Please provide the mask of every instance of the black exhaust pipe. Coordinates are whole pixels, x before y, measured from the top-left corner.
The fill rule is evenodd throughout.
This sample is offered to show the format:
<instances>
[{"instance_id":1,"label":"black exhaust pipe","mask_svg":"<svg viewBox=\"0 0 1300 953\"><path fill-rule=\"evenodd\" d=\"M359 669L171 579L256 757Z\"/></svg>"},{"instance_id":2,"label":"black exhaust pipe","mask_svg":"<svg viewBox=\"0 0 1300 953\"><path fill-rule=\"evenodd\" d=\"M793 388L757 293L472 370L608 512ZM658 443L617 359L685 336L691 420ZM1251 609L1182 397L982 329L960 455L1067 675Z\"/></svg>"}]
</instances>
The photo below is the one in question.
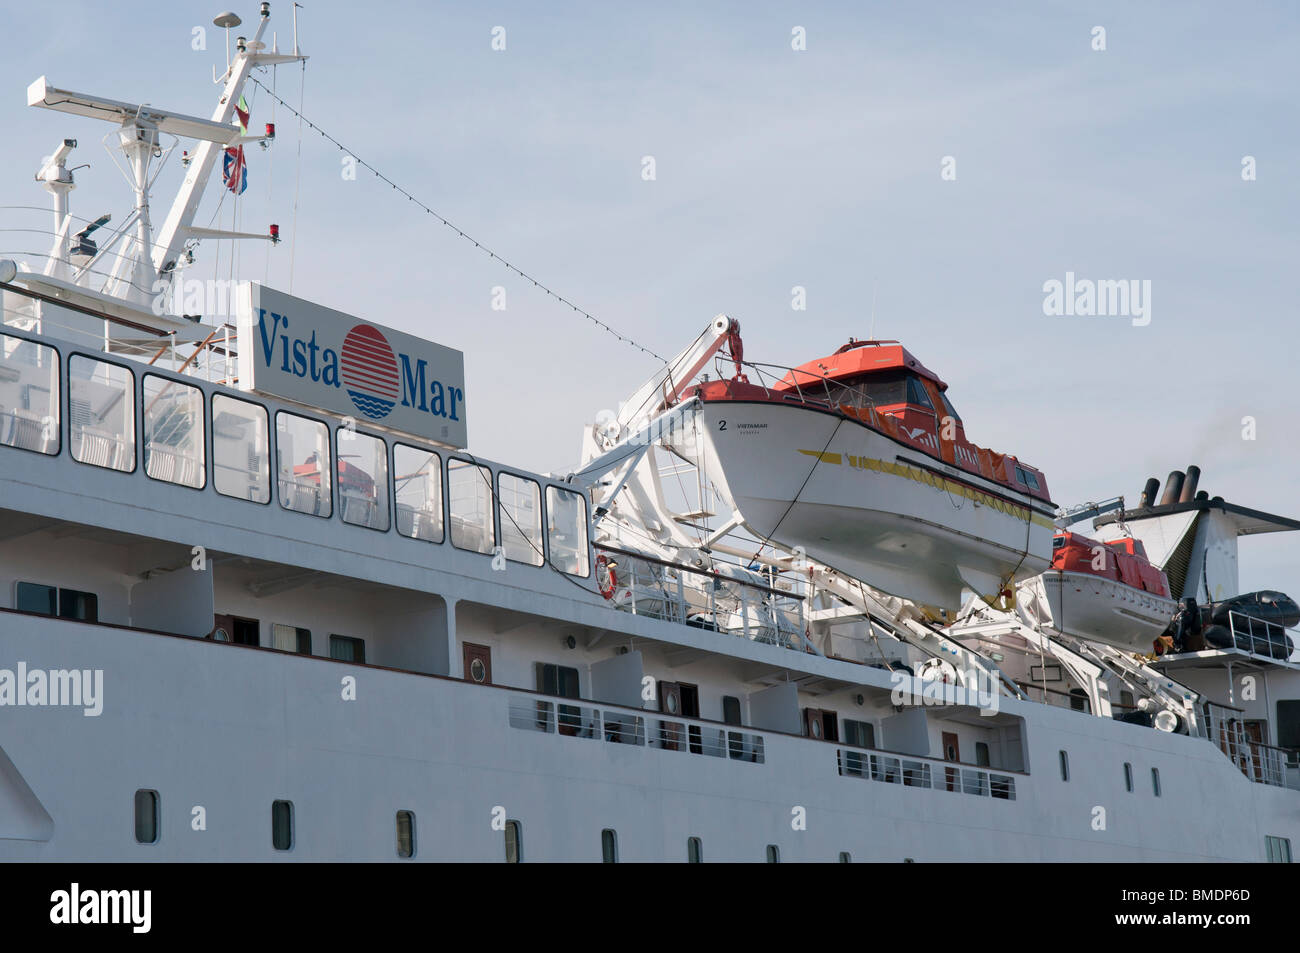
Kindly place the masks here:
<instances>
[{"instance_id":1,"label":"black exhaust pipe","mask_svg":"<svg viewBox=\"0 0 1300 953\"><path fill-rule=\"evenodd\" d=\"M1170 505L1178 502L1182 489L1185 477L1182 471L1175 470L1170 473L1165 484L1165 491L1160 501L1160 505Z\"/></svg>"},{"instance_id":2,"label":"black exhaust pipe","mask_svg":"<svg viewBox=\"0 0 1300 953\"><path fill-rule=\"evenodd\" d=\"M1189 502L1194 499L1200 474L1200 468L1195 465L1189 465L1186 471L1186 478L1179 496L1178 502Z\"/></svg>"},{"instance_id":3,"label":"black exhaust pipe","mask_svg":"<svg viewBox=\"0 0 1300 953\"><path fill-rule=\"evenodd\" d=\"M1139 505L1139 509L1148 509L1154 504L1160 485L1159 480L1153 477L1147 480L1141 495Z\"/></svg>"}]
</instances>

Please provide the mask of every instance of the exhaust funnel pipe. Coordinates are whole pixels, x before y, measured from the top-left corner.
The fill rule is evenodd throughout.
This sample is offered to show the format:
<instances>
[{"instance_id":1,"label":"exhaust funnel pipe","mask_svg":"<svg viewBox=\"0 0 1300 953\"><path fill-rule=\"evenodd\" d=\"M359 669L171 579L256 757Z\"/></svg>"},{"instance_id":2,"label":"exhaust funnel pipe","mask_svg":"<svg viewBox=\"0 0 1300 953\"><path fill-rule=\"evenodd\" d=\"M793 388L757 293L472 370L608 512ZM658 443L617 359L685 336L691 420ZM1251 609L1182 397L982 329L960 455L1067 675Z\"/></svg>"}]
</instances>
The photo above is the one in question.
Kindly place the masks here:
<instances>
[{"instance_id":1,"label":"exhaust funnel pipe","mask_svg":"<svg viewBox=\"0 0 1300 953\"><path fill-rule=\"evenodd\" d=\"M1182 471L1175 470L1170 473L1166 481L1165 487L1165 491L1160 501L1160 505L1170 505L1178 502L1182 489L1185 477Z\"/></svg>"}]
</instances>

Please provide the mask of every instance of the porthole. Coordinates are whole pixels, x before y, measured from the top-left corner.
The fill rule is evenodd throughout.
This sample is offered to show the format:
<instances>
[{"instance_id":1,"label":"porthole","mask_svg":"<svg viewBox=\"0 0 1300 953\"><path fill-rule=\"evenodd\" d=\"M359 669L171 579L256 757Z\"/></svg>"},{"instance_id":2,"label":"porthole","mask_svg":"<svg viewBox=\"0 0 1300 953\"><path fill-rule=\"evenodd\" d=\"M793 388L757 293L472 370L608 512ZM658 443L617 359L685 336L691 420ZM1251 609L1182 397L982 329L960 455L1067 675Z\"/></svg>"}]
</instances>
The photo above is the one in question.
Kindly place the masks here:
<instances>
[{"instance_id":1,"label":"porthole","mask_svg":"<svg viewBox=\"0 0 1300 953\"><path fill-rule=\"evenodd\" d=\"M484 682L486 678L486 667L481 659L476 658L472 660L470 667L470 674L473 681L480 684Z\"/></svg>"}]
</instances>

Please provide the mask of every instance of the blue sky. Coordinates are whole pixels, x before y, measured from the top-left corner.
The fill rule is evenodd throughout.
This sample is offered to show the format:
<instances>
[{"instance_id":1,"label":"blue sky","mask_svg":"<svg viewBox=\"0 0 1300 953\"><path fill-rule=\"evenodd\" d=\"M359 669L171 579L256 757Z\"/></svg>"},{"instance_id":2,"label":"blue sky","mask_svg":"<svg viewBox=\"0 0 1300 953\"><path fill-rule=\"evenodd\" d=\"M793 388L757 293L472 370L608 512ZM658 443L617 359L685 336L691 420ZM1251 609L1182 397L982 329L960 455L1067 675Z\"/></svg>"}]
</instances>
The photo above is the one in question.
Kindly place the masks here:
<instances>
[{"instance_id":1,"label":"blue sky","mask_svg":"<svg viewBox=\"0 0 1300 953\"><path fill-rule=\"evenodd\" d=\"M870 332L874 288L877 337L898 338L943 378L973 440L1043 468L1058 504L1138 494L1145 478L1198 462L1205 490L1249 506L1299 517L1300 413L1295 403L1300 134L1294 97L1300 86L1300 8L1292 4L735 4L393 3L377 8L313 0L300 12L307 116L471 234L615 327L663 355L677 351L722 310L742 320L747 358L800 364ZM254 129L274 117L280 134L272 155L252 148L242 228L279 222L287 240L269 255L261 244L241 250L242 275L287 289L292 236L295 294L465 351L471 449L534 470L567 470L578 458L581 425L631 391L655 364L527 285L367 174L345 181L338 150L308 131L297 160L297 124L262 95L251 95ZM217 99L210 69L224 65L224 40L207 5L112 3L29 6L10 19L0 83L7 97L0 205L47 205L30 176L62 136L79 138L74 214L126 213L129 198L99 141L108 125L24 107L26 84L45 73L53 85L207 115ZM1152 281L1151 324L1136 328L1128 317L1045 317L1043 282L1078 277ZM1242 542L1242 587L1300 591L1300 539L1281 535ZM301 71L287 66L273 80L286 101L298 101ZM180 178L174 160L158 181L156 222ZM282 48L290 45L291 4L278 0L271 10ZM11 223L46 228L45 215L5 211ZM28 238L0 232L0 251L24 250ZM243 34L255 30L256 4L242 4ZM807 288L807 311L791 310L793 286ZM956 180L940 179L942 157L956 158ZM1257 180L1242 181L1242 157L1255 157ZM507 288L507 310L490 309L496 285ZM491 50L492 27L506 28L506 50ZM641 179L644 155L655 156L657 180ZM207 50L192 50L193 27L206 27ZM793 27L805 27L807 50L791 50ZM1256 418L1257 440L1241 439L1244 416ZM1106 28L1106 51L1092 50L1092 29ZM211 246L192 275L211 276Z\"/></svg>"}]
</instances>

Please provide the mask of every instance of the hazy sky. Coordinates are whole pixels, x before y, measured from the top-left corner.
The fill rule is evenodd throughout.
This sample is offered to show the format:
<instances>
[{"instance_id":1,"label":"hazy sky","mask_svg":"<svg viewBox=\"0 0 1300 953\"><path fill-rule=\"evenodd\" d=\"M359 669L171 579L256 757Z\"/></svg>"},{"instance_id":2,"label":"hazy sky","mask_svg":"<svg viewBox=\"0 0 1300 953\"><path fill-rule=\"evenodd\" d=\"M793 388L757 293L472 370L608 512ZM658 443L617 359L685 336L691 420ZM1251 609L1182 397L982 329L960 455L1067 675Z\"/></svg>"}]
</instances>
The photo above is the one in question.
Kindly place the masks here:
<instances>
[{"instance_id":1,"label":"hazy sky","mask_svg":"<svg viewBox=\"0 0 1300 953\"><path fill-rule=\"evenodd\" d=\"M741 320L749 359L799 364L870 333L874 286L877 337L898 338L946 381L972 440L1042 467L1058 504L1138 494L1145 478L1198 462L1204 489L1244 505L1300 517L1300 412L1295 403L1300 136L1295 98L1300 86L1300 8L1291 3L723 4L343 3L310 0L299 13L305 67L304 114L459 226L596 315L662 355L681 349L721 310ZM280 139L270 153L251 147L241 227L280 223L286 241L269 255L259 242L241 250L242 275L287 289L292 243L295 294L465 351L471 449L533 470L567 470L578 459L581 425L629 393L656 365L517 278L365 172L345 181L339 151L307 129L298 163L297 122L250 89L253 130L274 118ZM224 36L211 22L219 6L141 3L25 5L6 21L1 205L48 205L31 175L63 136L79 138L73 213L126 215L130 197L99 141L108 124L24 107L26 85L44 73L53 85L207 116L217 101L211 67L224 68ZM1072 272L1080 279L1150 281L1150 324L1124 316L1045 316L1043 284ZM1280 587L1300 597L1300 538L1281 535L1242 542L1242 588ZM160 222L180 177L174 157L157 183L155 221ZM0 253L44 249L39 237L0 231ZM296 104L303 71L280 67L275 88ZM46 215L4 209L5 227L48 227ZM271 6L282 49L290 45L292 4ZM253 35L258 4L240 3L241 34ZM212 275L210 242L191 276ZM507 289L507 310L491 310L493 287ZM807 310L791 309L793 287L806 288ZM207 225L219 190L213 186L198 221ZM656 180L642 179L643 156L654 156ZM505 51L491 49L495 26L505 27ZM1255 418L1256 440L1241 439L1245 416ZM192 49L196 26L205 26L207 50ZM1243 157L1254 156L1255 180L1243 180ZM794 27L806 34L806 50L791 49ZM1095 50L1095 26L1105 27L1105 51Z\"/></svg>"}]
</instances>

